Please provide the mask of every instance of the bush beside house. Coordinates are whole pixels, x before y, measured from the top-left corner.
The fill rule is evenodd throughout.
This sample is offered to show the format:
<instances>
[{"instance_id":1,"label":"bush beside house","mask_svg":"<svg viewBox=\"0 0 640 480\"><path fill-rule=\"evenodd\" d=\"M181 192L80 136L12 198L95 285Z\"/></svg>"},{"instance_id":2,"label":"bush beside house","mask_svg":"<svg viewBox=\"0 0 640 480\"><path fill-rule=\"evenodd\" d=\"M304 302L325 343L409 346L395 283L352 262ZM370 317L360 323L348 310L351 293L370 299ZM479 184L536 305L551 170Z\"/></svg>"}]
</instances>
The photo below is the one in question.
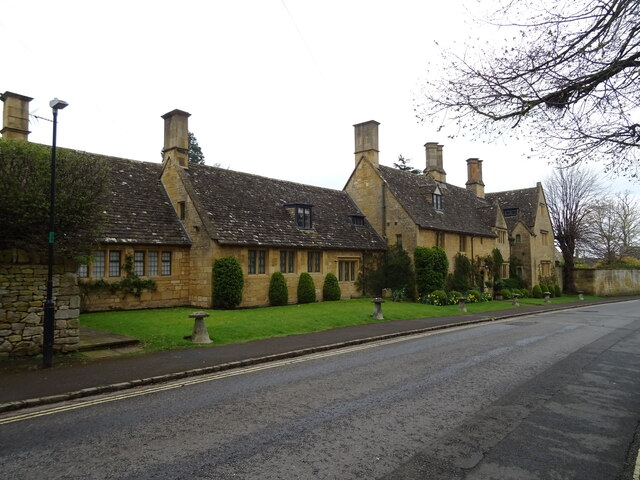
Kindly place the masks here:
<instances>
[{"instance_id":1,"label":"bush beside house","mask_svg":"<svg viewBox=\"0 0 640 480\"><path fill-rule=\"evenodd\" d=\"M272 306L278 306L287 305L288 301L288 287L284 275L280 272L274 272L271 277L269 288L269 301Z\"/></svg>"},{"instance_id":2,"label":"bush beside house","mask_svg":"<svg viewBox=\"0 0 640 480\"><path fill-rule=\"evenodd\" d=\"M244 285L243 272L239 262L235 257L231 256L215 260L213 268L213 291L212 293L213 307L223 309L232 309L238 306L242 300L242 292Z\"/></svg>"}]
</instances>

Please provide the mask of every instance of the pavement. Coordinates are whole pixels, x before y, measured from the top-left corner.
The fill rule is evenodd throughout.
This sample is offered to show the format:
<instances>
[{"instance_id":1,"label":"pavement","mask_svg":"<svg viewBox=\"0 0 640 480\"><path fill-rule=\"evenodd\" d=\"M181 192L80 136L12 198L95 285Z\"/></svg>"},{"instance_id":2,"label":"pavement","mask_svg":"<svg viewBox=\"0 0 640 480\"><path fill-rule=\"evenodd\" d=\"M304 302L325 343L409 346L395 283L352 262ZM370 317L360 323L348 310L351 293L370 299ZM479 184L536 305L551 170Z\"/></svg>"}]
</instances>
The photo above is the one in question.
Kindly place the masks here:
<instances>
[{"instance_id":1,"label":"pavement","mask_svg":"<svg viewBox=\"0 0 640 480\"><path fill-rule=\"evenodd\" d=\"M0 413L59 402L108 392L112 392L261 363L354 345L434 330L505 319L537 313L567 309L620 301L637 300L640 296L633 296L567 303L516 307L506 310L456 316L426 318L359 325L312 333L287 336L231 345L183 349L142 354L134 354L142 351L136 340L118 335L81 328L82 360L68 361L62 356L55 356L53 368L41 369L32 361L29 367L11 366L9 362L0 362Z\"/></svg>"}]
</instances>

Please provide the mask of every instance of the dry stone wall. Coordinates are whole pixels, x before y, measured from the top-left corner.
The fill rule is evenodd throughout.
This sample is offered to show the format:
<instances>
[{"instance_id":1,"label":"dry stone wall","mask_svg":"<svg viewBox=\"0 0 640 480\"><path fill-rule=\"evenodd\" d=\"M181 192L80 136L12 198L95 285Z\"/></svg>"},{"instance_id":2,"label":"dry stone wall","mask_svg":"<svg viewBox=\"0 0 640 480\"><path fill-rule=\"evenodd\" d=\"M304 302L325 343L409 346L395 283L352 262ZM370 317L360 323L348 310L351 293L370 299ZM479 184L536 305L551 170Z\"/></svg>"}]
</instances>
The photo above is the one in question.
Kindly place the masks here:
<instances>
[{"instance_id":1,"label":"dry stone wall","mask_svg":"<svg viewBox=\"0 0 640 480\"><path fill-rule=\"evenodd\" d=\"M12 250L0 252L0 358L41 354L43 337L43 305L46 297L47 265L41 263L24 252ZM73 272L73 265L56 265L53 278L53 294L56 308L55 315L54 346L55 351L68 352L77 350L79 341L79 325L80 299L76 276Z\"/></svg>"}]
</instances>

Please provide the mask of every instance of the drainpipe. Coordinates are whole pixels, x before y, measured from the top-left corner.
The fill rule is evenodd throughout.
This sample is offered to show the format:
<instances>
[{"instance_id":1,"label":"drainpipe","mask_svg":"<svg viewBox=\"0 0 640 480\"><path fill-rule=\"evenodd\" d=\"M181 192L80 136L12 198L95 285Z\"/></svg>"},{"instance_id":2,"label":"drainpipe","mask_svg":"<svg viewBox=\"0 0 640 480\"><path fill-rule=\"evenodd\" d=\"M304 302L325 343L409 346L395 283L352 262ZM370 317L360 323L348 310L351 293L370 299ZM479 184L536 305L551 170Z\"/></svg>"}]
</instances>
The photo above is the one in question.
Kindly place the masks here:
<instances>
[{"instance_id":1,"label":"drainpipe","mask_svg":"<svg viewBox=\"0 0 640 480\"><path fill-rule=\"evenodd\" d=\"M382 226L383 238L387 241L386 216L386 185L384 182L382 185Z\"/></svg>"}]
</instances>

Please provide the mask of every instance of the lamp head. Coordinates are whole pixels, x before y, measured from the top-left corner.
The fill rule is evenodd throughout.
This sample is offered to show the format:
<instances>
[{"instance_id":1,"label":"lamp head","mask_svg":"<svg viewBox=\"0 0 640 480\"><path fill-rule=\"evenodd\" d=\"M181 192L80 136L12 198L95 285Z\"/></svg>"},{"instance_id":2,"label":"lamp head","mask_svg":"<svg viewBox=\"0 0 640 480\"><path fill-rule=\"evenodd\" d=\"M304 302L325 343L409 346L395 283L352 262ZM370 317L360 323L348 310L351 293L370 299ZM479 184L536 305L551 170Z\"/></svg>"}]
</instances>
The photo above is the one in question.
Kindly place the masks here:
<instances>
[{"instance_id":1,"label":"lamp head","mask_svg":"<svg viewBox=\"0 0 640 480\"><path fill-rule=\"evenodd\" d=\"M55 110L59 110L63 109L68 106L68 103L64 101L59 99L57 97L55 98L49 102L50 107Z\"/></svg>"}]
</instances>

